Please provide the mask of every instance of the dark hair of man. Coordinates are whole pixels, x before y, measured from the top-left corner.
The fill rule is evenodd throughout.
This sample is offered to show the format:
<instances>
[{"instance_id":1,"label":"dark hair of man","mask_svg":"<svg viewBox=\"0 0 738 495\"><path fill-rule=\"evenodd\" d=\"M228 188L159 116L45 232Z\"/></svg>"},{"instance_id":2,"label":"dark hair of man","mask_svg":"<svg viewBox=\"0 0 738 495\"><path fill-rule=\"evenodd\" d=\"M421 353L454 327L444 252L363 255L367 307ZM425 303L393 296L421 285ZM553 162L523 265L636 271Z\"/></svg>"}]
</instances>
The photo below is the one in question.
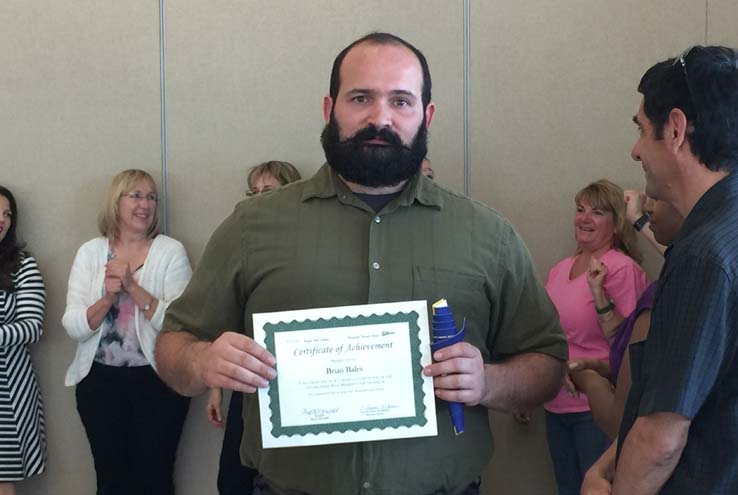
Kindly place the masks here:
<instances>
[{"instance_id":1,"label":"dark hair of man","mask_svg":"<svg viewBox=\"0 0 738 495\"><path fill-rule=\"evenodd\" d=\"M18 219L17 205L15 199L10 190L0 185L0 195L7 199L10 207L11 215L11 225L2 241L0 243L0 290L10 291L14 290L12 275L18 268L23 255L22 250L24 245L18 242L16 236L16 230Z\"/></svg>"},{"instance_id":2,"label":"dark hair of man","mask_svg":"<svg viewBox=\"0 0 738 495\"><path fill-rule=\"evenodd\" d=\"M338 55L334 61L331 73L330 82L329 95L333 99L334 105L340 88L340 70L343 60L351 49L357 45L363 43L367 43L381 45L400 45L405 47L412 51L417 57L421 67L423 76L423 82L421 96L424 110L431 101L431 88L432 86L430 73L427 61L422 52L406 41L394 35L383 32L373 32L355 41L342 50Z\"/></svg>"},{"instance_id":3,"label":"dark hair of man","mask_svg":"<svg viewBox=\"0 0 738 495\"><path fill-rule=\"evenodd\" d=\"M716 46L695 46L684 55L685 68L677 57L655 64L642 77L637 89L644 97L644 112L652 124L657 138L663 138L663 128L672 109L680 108L686 116L689 124L687 136L691 149L700 162L712 171L725 170L731 171L738 166L738 52L731 48Z\"/></svg>"}]
</instances>

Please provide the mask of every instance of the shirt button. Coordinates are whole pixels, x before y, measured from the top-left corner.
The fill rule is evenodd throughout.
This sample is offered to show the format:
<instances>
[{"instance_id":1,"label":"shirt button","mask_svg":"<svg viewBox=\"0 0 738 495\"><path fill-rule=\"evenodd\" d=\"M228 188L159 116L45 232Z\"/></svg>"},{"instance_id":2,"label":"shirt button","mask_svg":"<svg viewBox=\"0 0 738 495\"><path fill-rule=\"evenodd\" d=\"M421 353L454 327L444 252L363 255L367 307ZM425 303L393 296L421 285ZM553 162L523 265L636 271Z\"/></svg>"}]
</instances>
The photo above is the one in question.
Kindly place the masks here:
<instances>
[{"instance_id":1,"label":"shirt button","mask_svg":"<svg viewBox=\"0 0 738 495\"><path fill-rule=\"evenodd\" d=\"M381 223L381 217L379 216L375 216L374 221L374 222L378 224Z\"/></svg>"},{"instance_id":2,"label":"shirt button","mask_svg":"<svg viewBox=\"0 0 738 495\"><path fill-rule=\"evenodd\" d=\"M380 263L375 261L372 264L373 269L378 270L380 269Z\"/></svg>"},{"instance_id":3,"label":"shirt button","mask_svg":"<svg viewBox=\"0 0 738 495\"><path fill-rule=\"evenodd\" d=\"M369 489L371 487L371 483L367 481L365 481L362 486L363 486L364 489Z\"/></svg>"}]
</instances>

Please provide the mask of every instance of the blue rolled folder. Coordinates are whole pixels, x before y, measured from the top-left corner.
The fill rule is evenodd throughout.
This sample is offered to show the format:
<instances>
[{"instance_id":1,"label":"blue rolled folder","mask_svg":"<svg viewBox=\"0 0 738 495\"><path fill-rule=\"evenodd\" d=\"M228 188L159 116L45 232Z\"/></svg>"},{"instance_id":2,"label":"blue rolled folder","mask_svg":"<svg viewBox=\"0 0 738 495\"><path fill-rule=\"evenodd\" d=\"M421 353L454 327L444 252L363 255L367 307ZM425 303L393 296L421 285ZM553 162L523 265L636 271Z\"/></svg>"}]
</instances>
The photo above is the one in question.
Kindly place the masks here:
<instances>
[{"instance_id":1,"label":"blue rolled folder","mask_svg":"<svg viewBox=\"0 0 738 495\"><path fill-rule=\"evenodd\" d=\"M432 305L432 340L431 349L433 353L444 348L463 341L465 333L465 319L461 329L457 331L456 325L454 319L453 314L445 299L441 299ZM448 408L455 434L460 436L464 431L464 404L455 402L448 402Z\"/></svg>"}]
</instances>

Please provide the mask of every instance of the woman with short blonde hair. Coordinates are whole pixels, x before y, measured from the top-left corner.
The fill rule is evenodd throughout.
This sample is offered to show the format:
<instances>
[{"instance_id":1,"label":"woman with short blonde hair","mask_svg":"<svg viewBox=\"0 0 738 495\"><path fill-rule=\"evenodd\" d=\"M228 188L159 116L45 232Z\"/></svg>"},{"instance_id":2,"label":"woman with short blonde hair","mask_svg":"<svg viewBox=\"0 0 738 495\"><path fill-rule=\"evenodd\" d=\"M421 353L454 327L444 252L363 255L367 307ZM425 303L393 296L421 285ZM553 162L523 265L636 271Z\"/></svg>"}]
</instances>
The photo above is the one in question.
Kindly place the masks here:
<instances>
[{"instance_id":1,"label":"woman with short blonde hair","mask_svg":"<svg viewBox=\"0 0 738 495\"><path fill-rule=\"evenodd\" d=\"M77 407L91 447L97 478L97 495L117 495L147 493L174 495L173 472L176 451L190 400L177 394L157 376L154 349L167 306L182 293L191 276L191 267L182 243L158 232L158 195L154 179L146 171L131 169L117 174L108 186L98 216L98 226L102 236L84 243L78 251L70 273L66 307L62 323L69 336L78 342L76 354L66 374L65 385L76 386Z\"/></svg>"},{"instance_id":2,"label":"woman with short blonde hair","mask_svg":"<svg viewBox=\"0 0 738 495\"><path fill-rule=\"evenodd\" d=\"M624 191L620 186L606 179L601 179L590 184L578 192L575 198L575 203L580 204L584 202L588 203L593 207L612 214L614 229L612 243L612 247L640 263L642 259L636 240L636 233L631 222L628 220L626 212L627 206L624 199Z\"/></svg>"},{"instance_id":3,"label":"woman with short blonde hair","mask_svg":"<svg viewBox=\"0 0 738 495\"><path fill-rule=\"evenodd\" d=\"M549 271L545 288L559 315L561 325L569 342L569 360L588 358L607 361L610 351L610 343L617 331L616 320L632 311L647 285L646 275L639 265L640 254L635 247L635 233L632 225L627 220L623 189L608 180L601 179L586 186L575 195L574 236L577 246L574 255L561 260ZM595 423L585 393L575 394L571 379L568 374L558 395L544 405L545 410L548 442L559 495L578 495L585 472L605 450L608 439Z\"/></svg>"},{"instance_id":4,"label":"woman with short blonde hair","mask_svg":"<svg viewBox=\"0 0 738 495\"><path fill-rule=\"evenodd\" d=\"M247 182L248 188L246 193L250 196L262 193L283 186L301 179L299 171L289 162L272 160L265 162L251 168L247 177Z\"/></svg>"},{"instance_id":5,"label":"woman with short blonde hair","mask_svg":"<svg viewBox=\"0 0 738 495\"><path fill-rule=\"evenodd\" d=\"M137 169L128 169L116 175L108 186L105 193L103 201L98 213L97 223L100 234L109 239L113 239L116 235L118 231L119 211L119 199L128 192L134 189L135 185L142 182L148 182L151 184L155 184L153 177L145 171ZM147 238L154 238L159 232L159 217L158 208L153 210L153 216L149 227L146 232Z\"/></svg>"}]
</instances>

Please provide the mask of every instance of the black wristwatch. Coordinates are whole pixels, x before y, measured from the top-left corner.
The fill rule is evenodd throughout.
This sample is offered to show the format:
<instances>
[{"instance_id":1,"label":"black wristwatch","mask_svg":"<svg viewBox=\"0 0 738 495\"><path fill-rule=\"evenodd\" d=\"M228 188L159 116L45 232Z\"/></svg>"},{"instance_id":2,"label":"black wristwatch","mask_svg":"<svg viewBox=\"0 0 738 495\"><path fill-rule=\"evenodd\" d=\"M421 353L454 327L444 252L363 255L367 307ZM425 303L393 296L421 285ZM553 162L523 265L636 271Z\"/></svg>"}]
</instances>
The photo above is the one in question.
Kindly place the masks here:
<instances>
[{"instance_id":1,"label":"black wristwatch","mask_svg":"<svg viewBox=\"0 0 738 495\"><path fill-rule=\"evenodd\" d=\"M598 315L602 315L607 313L612 310L614 310L616 306L613 300L612 299L608 299L608 304L601 308L595 307L596 312Z\"/></svg>"},{"instance_id":2,"label":"black wristwatch","mask_svg":"<svg viewBox=\"0 0 738 495\"><path fill-rule=\"evenodd\" d=\"M650 218L648 214L644 212L633 224L633 228L637 231L641 231L644 226L649 222Z\"/></svg>"}]
</instances>

